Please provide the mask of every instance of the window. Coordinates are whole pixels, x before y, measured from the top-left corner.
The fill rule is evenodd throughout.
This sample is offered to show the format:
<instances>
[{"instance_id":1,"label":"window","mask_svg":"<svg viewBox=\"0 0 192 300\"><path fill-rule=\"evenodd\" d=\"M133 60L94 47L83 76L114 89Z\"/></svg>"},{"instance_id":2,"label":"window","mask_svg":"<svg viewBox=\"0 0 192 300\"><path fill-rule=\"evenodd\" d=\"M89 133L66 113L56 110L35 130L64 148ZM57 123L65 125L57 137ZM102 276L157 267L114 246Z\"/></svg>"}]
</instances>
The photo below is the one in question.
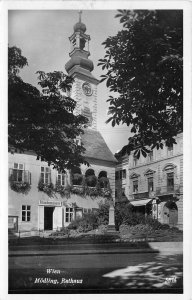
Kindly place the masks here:
<instances>
[{"instance_id":1,"label":"window","mask_svg":"<svg viewBox=\"0 0 192 300\"><path fill-rule=\"evenodd\" d=\"M172 156L173 154L173 145L168 147L167 146L167 150L168 156Z\"/></svg>"},{"instance_id":2,"label":"window","mask_svg":"<svg viewBox=\"0 0 192 300\"><path fill-rule=\"evenodd\" d=\"M153 160L153 151L152 151L148 154L148 158L149 162L152 162Z\"/></svg>"},{"instance_id":3,"label":"window","mask_svg":"<svg viewBox=\"0 0 192 300\"><path fill-rule=\"evenodd\" d=\"M26 205L22 205L22 221L27 222L29 222L31 219L31 206Z\"/></svg>"},{"instance_id":4,"label":"window","mask_svg":"<svg viewBox=\"0 0 192 300\"><path fill-rule=\"evenodd\" d=\"M148 191L150 192L154 190L153 183L153 177L149 177L148 180Z\"/></svg>"},{"instance_id":5,"label":"window","mask_svg":"<svg viewBox=\"0 0 192 300\"><path fill-rule=\"evenodd\" d=\"M123 169L122 172L122 178L125 179L126 177L126 169Z\"/></svg>"},{"instance_id":6,"label":"window","mask_svg":"<svg viewBox=\"0 0 192 300\"><path fill-rule=\"evenodd\" d=\"M65 185L65 174L61 172L58 171L57 179L58 185L63 186Z\"/></svg>"},{"instance_id":7,"label":"window","mask_svg":"<svg viewBox=\"0 0 192 300\"><path fill-rule=\"evenodd\" d=\"M133 193L137 193L138 191L138 180L134 181L133 182Z\"/></svg>"},{"instance_id":8,"label":"window","mask_svg":"<svg viewBox=\"0 0 192 300\"><path fill-rule=\"evenodd\" d=\"M66 208L65 218L65 222L71 222L73 218L73 208Z\"/></svg>"},{"instance_id":9,"label":"window","mask_svg":"<svg viewBox=\"0 0 192 300\"><path fill-rule=\"evenodd\" d=\"M51 180L51 171L49 167L41 167L41 179L44 184L50 184Z\"/></svg>"},{"instance_id":10,"label":"window","mask_svg":"<svg viewBox=\"0 0 192 300\"><path fill-rule=\"evenodd\" d=\"M174 174L172 171L171 173L167 173L167 190L169 191L173 191L174 189Z\"/></svg>"},{"instance_id":11,"label":"window","mask_svg":"<svg viewBox=\"0 0 192 300\"><path fill-rule=\"evenodd\" d=\"M122 197L125 197L125 188L122 188Z\"/></svg>"},{"instance_id":12,"label":"window","mask_svg":"<svg viewBox=\"0 0 192 300\"><path fill-rule=\"evenodd\" d=\"M117 170L115 173L115 179L118 180L119 178L119 172Z\"/></svg>"},{"instance_id":13,"label":"window","mask_svg":"<svg viewBox=\"0 0 192 300\"><path fill-rule=\"evenodd\" d=\"M24 165L22 164L14 163L13 174L13 180L17 182L21 182L24 181Z\"/></svg>"},{"instance_id":14,"label":"window","mask_svg":"<svg viewBox=\"0 0 192 300\"><path fill-rule=\"evenodd\" d=\"M133 166L137 166L138 162L138 160L134 155L133 160Z\"/></svg>"}]
</instances>

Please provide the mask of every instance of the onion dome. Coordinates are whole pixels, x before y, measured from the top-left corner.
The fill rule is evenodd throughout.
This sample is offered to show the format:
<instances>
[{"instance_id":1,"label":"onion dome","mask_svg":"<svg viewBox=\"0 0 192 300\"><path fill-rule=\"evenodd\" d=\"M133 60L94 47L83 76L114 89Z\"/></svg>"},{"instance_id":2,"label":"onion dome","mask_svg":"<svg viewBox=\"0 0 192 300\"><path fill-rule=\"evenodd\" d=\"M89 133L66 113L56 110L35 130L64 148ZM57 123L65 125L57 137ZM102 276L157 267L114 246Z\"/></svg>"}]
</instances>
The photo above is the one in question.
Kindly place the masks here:
<instances>
[{"instance_id":1,"label":"onion dome","mask_svg":"<svg viewBox=\"0 0 192 300\"><path fill-rule=\"evenodd\" d=\"M74 32L80 32L84 33L86 30L86 25L80 21L81 22L76 23L74 26Z\"/></svg>"},{"instance_id":2,"label":"onion dome","mask_svg":"<svg viewBox=\"0 0 192 300\"><path fill-rule=\"evenodd\" d=\"M69 72L73 67L78 66L91 72L93 69L94 68L93 63L92 61L86 58L85 58L78 56L74 56L66 63L65 67L67 72L69 73Z\"/></svg>"}]
</instances>

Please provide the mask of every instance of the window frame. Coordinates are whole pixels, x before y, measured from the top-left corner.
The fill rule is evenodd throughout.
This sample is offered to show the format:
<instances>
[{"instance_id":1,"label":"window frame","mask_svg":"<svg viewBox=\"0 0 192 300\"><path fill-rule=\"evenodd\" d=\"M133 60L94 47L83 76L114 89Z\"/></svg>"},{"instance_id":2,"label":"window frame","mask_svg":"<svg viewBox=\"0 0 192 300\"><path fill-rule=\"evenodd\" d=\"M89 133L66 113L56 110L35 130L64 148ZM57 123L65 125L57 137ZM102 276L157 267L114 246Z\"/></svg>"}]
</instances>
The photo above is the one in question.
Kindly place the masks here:
<instances>
[{"instance_id":1,"label":"window frame","mask_svg":"<svg viewBox=\"0 0 192 300\"><path fill-rule=\"evenodd\" d=\"M167 189L169 190L170 188L171 192L174 188L174 172L171 172L167 173ZM172 181L172 184L169 183Z\"/></svg>"},{"instance_id":2,"label":"window frame","mask_svg":"<svg viewBox=\"0 0 192 300\"><path fill-rule=\"evenodd\" d=\"M24 164L22 163L14 163L13 166L13 177L14 182L24 182ZM14 180L15 178L14 178L15 176L16 175L16 180ZM22 168L19 167L22 166ZM21 173L21 175L18 174ZM18 179L21 178L21 180ZM16 166L17 164L17 168Z\"/></svg>"},{"instance_id":3,"label":"window frame","mask_svg":"<svg viewBox=\"0 0 192 300\"><path fill-rule=\"evenodd\" d=\"M136 167L138 164L138 160L136 156L133 156L133 167Z\"/></svg>"},{"instance_id":4,"label":"window frame","mask_svg":"<svg viewBox=\"0 0 192 300\"><path fill-rule=\"evenodd\" d=\"M51 171L50 167L42 167L41 165L40 169L41 167L40 172L40 177L44 185L45 184L50 184L51 182ZM45 171L42 171L43 168ZM49 172L46 172L47 169ZM47 179L46 177L47 174Z\"/></svg>"},{"instance_id":5,"label":"window frame","mask_svg":"<svg viewBox=\"0 0 192 300\"><path fill-rule=\"evenodd\" d=\"M148 192L153 192L154 190L154 178L153 177L149 177L147 178L148 184ZM150 189L150 183L152 183L152 189Z\"/></svg>"},{"instance_id":6,"label":"window frame","mask_svg":"<svg viewBox=\"0 0 192 300\"><path fill-rule=\"evenodd\" d=\"M133 180L133 193L138 193L139 188L138 187L139 187L138 182L138 180ZM135 185L136 187L137 185L137 190L135 190ZM135 184L136 182L137 184L138 185Z\"/></svg>"},{"instance_id":7,"label":"window frame","mask_svg":"<svg viewBox=\"0 0 192 300\"><path fill-rule=\"evenodd\" d=\"M65 210L65 223L69 223L73 220L74 214L74 208L72 207L66 207Z\"/></svg>"},{"instance_id":8,"label":"window frame","mask_svg":"<svg viewBox=\"0 0 192 300\"><path fill-rule=\"evenodd\" d=\"M57 182L59 186L65 186L65 173L64 173L60 171L58 171L57 174Z\"/></svg>"},{"instance_id":9,"label":"window frame","mask_svg":"<svg viewBox=\"0 0 192 300\"><path fill-rule=\"evenodd\" d=\"M22 205L21 209L22 213L21 216L22 222L31 222L31 205Z\"/></svg>"}]
</instances>

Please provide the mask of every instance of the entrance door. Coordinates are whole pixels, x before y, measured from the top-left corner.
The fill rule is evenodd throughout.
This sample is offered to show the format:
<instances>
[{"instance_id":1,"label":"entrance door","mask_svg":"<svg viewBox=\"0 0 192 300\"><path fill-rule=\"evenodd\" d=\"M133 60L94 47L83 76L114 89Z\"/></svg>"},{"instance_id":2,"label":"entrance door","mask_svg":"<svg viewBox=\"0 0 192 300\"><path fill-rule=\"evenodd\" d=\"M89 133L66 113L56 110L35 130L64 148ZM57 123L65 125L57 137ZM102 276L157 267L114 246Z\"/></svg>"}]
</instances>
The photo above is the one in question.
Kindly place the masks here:
<instances>
[{"instance_id":1,"label":"entrance door","mask_svg":"<svg viewBox=\"0 0 192 300\"><path fill-rule=\"evenodd\" d=\"M54 207L44 207L44 230L52 230L53 228L53 213Z\"/></svg>"},{"instance_id":2,"label":"entrance door","mask_svg":"<svg viewBox=\"0 0 192 300\"><path fill-rule=\"evenodd\" d=\"M164 223L169 224L171 226L176 226L178 222L178 209L176 204L174 203L176 202L169 202L171 203L166 203L164 206L163 210L164 214Z\"/></svg>"}]
</instances>

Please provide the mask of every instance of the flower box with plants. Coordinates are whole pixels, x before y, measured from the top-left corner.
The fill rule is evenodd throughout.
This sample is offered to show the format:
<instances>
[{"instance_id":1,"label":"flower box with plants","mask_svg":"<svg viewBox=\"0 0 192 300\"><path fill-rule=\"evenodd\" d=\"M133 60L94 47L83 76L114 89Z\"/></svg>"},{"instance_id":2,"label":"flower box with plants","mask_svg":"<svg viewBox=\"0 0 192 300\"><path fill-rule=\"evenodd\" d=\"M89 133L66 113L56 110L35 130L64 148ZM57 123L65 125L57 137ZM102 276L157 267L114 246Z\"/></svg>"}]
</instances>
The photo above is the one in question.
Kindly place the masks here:
<instances>
[{"instance_id":1,"label":"flower box with plants","mask_svg":"<svg viewBox=\"0 0 192 300\"><path fill-rule=\"evenodd\" d=\"M79 195L81 195L81 196L85 194L85 187L82 185L73 185L71 188L71 193Z\"/></svg>"},{"instance_id":2,"label":"flower box with plants","mask_svg":"<svg viewBox=\"0 0 192 300\"><path fill-rule=\"evenodd\" d=\"M92 197L98 197L100 194L100 192L97 187L86 187L86 195L88 195Z\"/></svg>"},{"instance_id":3,"label":"flower box with plants","mask_svg":"<svg viewBox=\"0 0 192 300\"><path fill-rule=\"evenodd\" d=\"M111 191L109 181L110 180L106 177L103 177L99 178L99 184L101 191L101 195L104 197L110 197L111 195Z\"/></svg>"},{"instance_id":4,"label":"flower box with plants","mask_svg":"<svg viewBox=\"0 0 192 300\"><path fill-rule=\"evenodd\" d=\"M49 183L44 183L40 178L40 180L38 184L38 190L44 192L50 197L52 196L54 191L54 187L52 183L51 182Z\"/></svg>"},{"instance_id":5,"label":"flower box with plants","mask_svg":"<svg viewBox=\"0 0 192 300\"><path fill-rule=\"evenodd\" d=\"M71 187L69 185L67 186L60 185L58 182L56 182L55 189L54 189L56 193L59 193L61 197L64 197L69 198L70 194Z\"/></svg>"},{"instance_id":6,"label":"flower box with plants","mask_svg":"<svg viewBox=\"0 0 192 300\"><path fill-rule=\"evenodd\" d=\"M31 187L29 183L30 182L26 182L20 181L21 182L15 181L14 181L12 176L10 176L9 181L10 181L10 185L11 189L15 191L16 192L25 194L28 193Z\"/></svg>"},{"instance_id":7,"label":"flower box with plants","mask_svg":"<svg viewBox=\"0 0 192 300\"><path fill-rule=\"evenodd\" d=\"M111 189L109 188L102 188L101 191L102 196L105 197L110 197L111 195Z\"/></svg>"}]
</instances>

